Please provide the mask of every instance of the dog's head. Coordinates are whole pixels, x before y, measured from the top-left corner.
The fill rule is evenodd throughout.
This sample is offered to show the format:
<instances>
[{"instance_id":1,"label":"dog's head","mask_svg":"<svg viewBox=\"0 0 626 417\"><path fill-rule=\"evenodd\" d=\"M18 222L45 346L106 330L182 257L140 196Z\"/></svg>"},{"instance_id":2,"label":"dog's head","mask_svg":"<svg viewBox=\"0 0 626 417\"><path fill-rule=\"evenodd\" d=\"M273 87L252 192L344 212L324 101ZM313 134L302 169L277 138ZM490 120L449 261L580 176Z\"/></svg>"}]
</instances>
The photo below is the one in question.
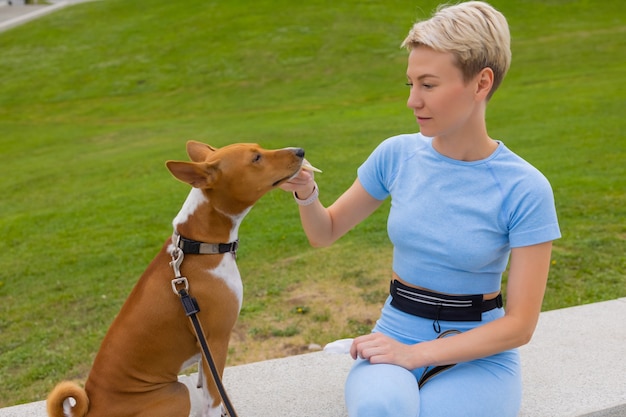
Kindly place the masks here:
<instances>
[{"instance_id":1,"label":"dog's head","mask_svg":"<svg viewBox=\"0 0 626 417\"><path fill-rule=\"evenodd\" d=\"M171 173L179 180L188 183L193 187L204 190L214 203L218 200L223 202L221 209L234 212L251 206L266 193L297 174L301 168L304 158L304 150L300 148L287 148L275 150L262 149L259 145L241 143L229 145L218 149L199 142L189 141L187 145L187 152L192 162L174 161L167 161L166 164Z\"/></svg>"}]
</instances>

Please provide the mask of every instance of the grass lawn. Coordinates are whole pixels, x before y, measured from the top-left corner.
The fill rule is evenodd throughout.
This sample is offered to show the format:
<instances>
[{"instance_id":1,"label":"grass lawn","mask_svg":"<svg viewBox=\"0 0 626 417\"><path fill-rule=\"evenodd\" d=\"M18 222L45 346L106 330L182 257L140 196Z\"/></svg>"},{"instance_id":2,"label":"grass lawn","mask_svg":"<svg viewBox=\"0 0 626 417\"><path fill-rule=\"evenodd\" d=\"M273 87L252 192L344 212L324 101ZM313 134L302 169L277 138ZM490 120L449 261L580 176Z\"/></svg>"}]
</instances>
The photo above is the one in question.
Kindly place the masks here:
<instances>
[{"instance_id":1,"label":"grass lawn","mask_svg":"<svg viewBox=\"0 0 626 417\"><path fill-rule=\"evenodd\" d=\"M406 52L398 47L415 18L427 16L436 2L379 1L299 2L284 0L228 1L105 0L77 5L0 34L0 309L0 407L42 399L59 379L85 379L102 337L137 279L171 232L171 223L190 188L174 179L163 166L166 159L186 159L184 144L189 138L220 146L234 142L257 142L268 148L300 146L324 173L316 177L324 204L330 204L354 179L356 169L382 139L418 129L406 106ZM512 31L513 66L488 108L490 133L541 170L553 184L563 237L555 243L551 273L544 305L547 310L626 296L626 143L624 117L626 98L626 17L621 1L496 0L492 3L507 15ZM331 248L310 249L300 228L296 206L286 192L274 191L263 198L243 222L238 261L246 289L243 310L232 339L229 365L304 352L309 346L366 332L372 327L387 290L391 252L385 229L388 204Z\"/></svg>"}]
</instances>

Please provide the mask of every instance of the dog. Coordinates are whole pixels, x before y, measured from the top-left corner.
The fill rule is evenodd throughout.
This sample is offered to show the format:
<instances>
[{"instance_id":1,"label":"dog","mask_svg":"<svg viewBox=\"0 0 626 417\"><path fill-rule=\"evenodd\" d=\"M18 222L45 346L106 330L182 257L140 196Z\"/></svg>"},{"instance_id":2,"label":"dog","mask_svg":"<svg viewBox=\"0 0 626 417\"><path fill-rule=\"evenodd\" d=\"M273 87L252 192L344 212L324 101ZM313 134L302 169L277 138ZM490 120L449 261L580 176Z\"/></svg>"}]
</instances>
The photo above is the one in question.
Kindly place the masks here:
<instances>
[{"instance_id":1,"label":"dog","mask_svg":"<svg viewBox=\"0 0 626 417\"><path fill-rule=\"evenodd\" d=\"M109 329L96 356L84 389L72 382L60 382L47 397L47 412L50 417L78 416L97 417L189 417L191 406L188 388L177 380L179 372L201 358L199 343L174 287L175 269L171 263L180 239L206 245L227 243L226 253L185 255L179 271L188 280L189 294L198 300L200 310L198 316L220 376L225 366L230 335L241 309L243 288L234 253L240 224L255 202L268 192L298 174L304 163L304 150L300 148L266 150L255 144L233 144L217 149L199 142L189 141L186 147L191 162L167 161L166 165L175 178L191 185L192 189L173 222L174 232L140 278ZM204 360L201 372L203 394L202 415L206 417L222 416L221 397Z\"/></svg>"}]
</instances>

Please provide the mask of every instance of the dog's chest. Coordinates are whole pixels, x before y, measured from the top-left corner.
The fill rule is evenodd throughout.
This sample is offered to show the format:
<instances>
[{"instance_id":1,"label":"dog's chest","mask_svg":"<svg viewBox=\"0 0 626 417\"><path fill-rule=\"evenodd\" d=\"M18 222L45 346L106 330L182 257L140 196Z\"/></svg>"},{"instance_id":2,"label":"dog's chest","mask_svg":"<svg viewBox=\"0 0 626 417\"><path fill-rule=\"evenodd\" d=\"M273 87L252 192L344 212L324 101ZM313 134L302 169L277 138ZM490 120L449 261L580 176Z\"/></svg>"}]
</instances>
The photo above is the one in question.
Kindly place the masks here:
<instances>
[{"instance_id":1,"label":"dog's chest","mask_svg":"<svg viewBox=\"0 0 626 417\"><path fill-rule=\"evenodd\" d=\"M214 268L207 271L218 278L223 280L235 295L239 303L239 309L241 308L243 296L243 286L240 274L233 254L227 253L222 258L221 262Z\"/></svg>"}]
</instances>

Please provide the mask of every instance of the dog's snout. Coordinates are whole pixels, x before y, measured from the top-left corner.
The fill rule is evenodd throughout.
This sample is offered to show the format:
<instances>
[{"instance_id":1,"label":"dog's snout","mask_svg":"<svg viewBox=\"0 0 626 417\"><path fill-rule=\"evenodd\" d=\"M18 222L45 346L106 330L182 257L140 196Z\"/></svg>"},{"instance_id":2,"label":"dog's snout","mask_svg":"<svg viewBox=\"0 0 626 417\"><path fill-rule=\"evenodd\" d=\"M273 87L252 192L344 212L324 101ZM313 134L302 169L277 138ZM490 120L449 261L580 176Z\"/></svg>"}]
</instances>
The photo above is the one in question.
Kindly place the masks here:
<instances>
[{"instance_id":1,"label":"dog's snout","mask_svg":"<svg viewBox=\"0 0 626 417\"><path fill-rule=\"evenodd\" d=\"M295 155L301 158L304 158L305 154L305 153L304 149L300 148L293 148Z\"/></svg>"}]
</instances>

